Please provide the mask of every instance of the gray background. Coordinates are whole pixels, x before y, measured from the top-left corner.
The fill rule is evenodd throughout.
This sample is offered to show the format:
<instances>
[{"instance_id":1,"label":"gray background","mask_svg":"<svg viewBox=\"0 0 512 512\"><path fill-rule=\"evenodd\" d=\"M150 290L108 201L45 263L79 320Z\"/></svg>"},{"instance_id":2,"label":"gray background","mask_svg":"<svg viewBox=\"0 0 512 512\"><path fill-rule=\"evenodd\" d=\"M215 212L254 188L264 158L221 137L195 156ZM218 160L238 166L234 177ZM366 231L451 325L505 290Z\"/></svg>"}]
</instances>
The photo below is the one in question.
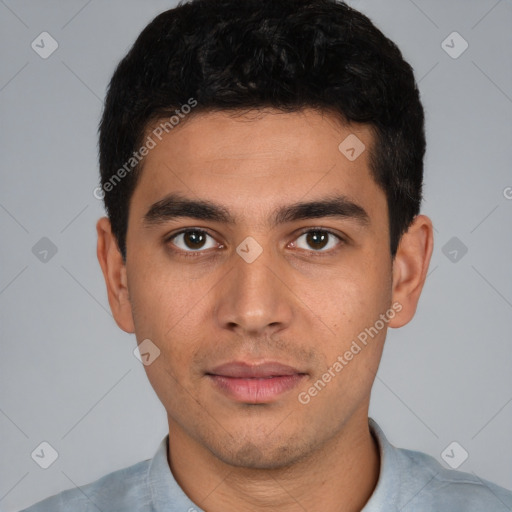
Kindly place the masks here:
<instances>
[{"instance_id":1,"label":"gray background","mask_svg":"<svg viewBox=\"0 0 512 512\"><path fill-rule=\"evenodd\" d=\"M95 222L105 212L91 192L98 183L96 133L106 87L115 66L145 25L157 14L176 4L165 0L57 1L0 0L0 117L1 121L0 256L1 387L0 396L0 507L11 512L64 489L83 485L109 472L151 457L167 429L165 414L133 352L136 338L121 331L112 319L96 252ZM510 339L512 312L512 239L511 234L512 188L512 5L510 0L388 0L350 1L351 5L365 12L401 49L415 70L426 110L428 146L423 212L432 218L435 228L435 247L428 278L413 322L398 330L391 328L372 397L371 412L394 445L426 451L445 465L440 453L455 440L470 454L460 468L512 489L512 355ZM49 442L60 455L54 464L43 471L30 456L43 440ZM42 31L48 31L60 46L48 59L42 59L30 46ZM457 60L449 56L440 43L455 30L470 44ZM58 252L43 263L31 249L44 236L56 245ZM460 40L448 44L460 49ZM461 258L462 243L468 250Z\"/></svg>"}]
</instances>

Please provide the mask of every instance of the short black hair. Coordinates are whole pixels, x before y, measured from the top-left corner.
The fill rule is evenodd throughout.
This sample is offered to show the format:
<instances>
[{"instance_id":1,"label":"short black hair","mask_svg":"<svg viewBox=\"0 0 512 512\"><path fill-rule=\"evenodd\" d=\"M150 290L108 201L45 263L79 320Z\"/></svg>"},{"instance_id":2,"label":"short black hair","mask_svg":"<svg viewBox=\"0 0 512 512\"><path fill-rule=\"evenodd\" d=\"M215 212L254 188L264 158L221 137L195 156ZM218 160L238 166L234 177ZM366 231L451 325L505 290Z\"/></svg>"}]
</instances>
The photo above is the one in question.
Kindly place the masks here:
<instances>
[{"instance_id":1,"label":"short black hair","mask_svg":"<svg viewBox=\"0 0 512 512\"><path fill-rule=\"evenodd\" d=\"M99 129L100 190L120 252L126 261L126 238L130 200L143 167L142 149L148 128L157 121L166 118L165 131L169 131L188 112L187 118L208 111L245 111L271 108L289 112L310 108L333 114L344 123L365 123L372 129L374 143L369 152L370 171L373 178L385 193L388 203L391 254L394 259L401 237L419 211L422 198L423 160L425 151L424 114L412 68L403 58L399 49L363 14L343 3L332 0L192 0L160 14L144 28L127 54L117 66L109 85Z\"/></svg>"}]
</instances>

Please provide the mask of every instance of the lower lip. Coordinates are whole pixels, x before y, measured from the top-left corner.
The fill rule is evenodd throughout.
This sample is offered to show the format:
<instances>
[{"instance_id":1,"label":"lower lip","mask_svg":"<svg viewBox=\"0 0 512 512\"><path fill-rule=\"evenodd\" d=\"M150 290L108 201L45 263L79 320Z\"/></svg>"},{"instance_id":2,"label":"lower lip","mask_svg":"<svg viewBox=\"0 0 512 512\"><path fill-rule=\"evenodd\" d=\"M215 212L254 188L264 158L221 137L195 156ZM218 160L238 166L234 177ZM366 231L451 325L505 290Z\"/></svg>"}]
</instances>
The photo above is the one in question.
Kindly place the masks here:
<instances>
[{"instance_id":1,"label":"lower lip","mask_svg":"<svg viewBox=\"0 0 512 512\"><path fill-rule=\"evenodd\" d=\"M291 390L296 387L305 376L302 374L294 374L265 378L238 378L215 375L209 375L210 379L215 383L216 387L230 398L240 402L256 404L257 403L267 403L278 397L284 393Z\"/></svg>"}]
</instances>

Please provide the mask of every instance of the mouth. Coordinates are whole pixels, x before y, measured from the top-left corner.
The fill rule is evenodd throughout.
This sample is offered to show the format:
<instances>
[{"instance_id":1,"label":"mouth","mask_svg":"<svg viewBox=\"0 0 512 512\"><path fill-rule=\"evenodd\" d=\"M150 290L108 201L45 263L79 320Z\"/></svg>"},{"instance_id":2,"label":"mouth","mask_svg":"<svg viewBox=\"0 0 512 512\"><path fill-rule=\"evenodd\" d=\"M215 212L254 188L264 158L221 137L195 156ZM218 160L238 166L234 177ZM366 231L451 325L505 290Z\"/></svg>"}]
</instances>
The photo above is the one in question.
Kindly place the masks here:
<instances>
[{"instance_id":1,"label":"mouth","mask_svg":"<svg viewBox=\"0 0 512 512\"><path fill-rule=\"evenodd\" d=\"M217 390L232 400L243 403L257 404L270 403L285 393L290 391L297 386L305 378L307 374L293 367L276 362L268 362L257 364L246 362L231 362L218 366L205 374Z\"/></svg>"}]
</instances>

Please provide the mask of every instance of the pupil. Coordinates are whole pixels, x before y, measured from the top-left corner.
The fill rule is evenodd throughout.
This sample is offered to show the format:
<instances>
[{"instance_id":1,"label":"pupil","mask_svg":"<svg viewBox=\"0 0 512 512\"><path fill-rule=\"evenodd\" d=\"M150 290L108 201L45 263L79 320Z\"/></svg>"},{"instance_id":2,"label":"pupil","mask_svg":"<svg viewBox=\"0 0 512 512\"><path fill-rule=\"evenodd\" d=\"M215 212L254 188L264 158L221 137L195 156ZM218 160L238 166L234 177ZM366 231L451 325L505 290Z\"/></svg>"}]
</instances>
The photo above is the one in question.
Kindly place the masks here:
<instances>
[{"instance_id":1,"label":"pupil","mask_svg":"<svg viewBox=\"0 0 512 512\"><path fill-rule=\"evenodd\" d=\"M328 236L327 233L324 233L320 231L312 231L308 233L307 238L308 243L312 246L317 246L314 248L323 248L327 244L327 240Z\"/></svg>"},{"instance_id":2,"label":"pupil","mask_svg":"<svg viewBox=\"0 0 512 512\"><path fill-rule=\"evenodd\" d=\"M205 238L203 233L196 231L193 231L185 233L184 238L185 242L189 248L191 248L196 249L201 247L204 243ZM191 242L190 244L188 243Z\"/></svg>"}]
</instances>

